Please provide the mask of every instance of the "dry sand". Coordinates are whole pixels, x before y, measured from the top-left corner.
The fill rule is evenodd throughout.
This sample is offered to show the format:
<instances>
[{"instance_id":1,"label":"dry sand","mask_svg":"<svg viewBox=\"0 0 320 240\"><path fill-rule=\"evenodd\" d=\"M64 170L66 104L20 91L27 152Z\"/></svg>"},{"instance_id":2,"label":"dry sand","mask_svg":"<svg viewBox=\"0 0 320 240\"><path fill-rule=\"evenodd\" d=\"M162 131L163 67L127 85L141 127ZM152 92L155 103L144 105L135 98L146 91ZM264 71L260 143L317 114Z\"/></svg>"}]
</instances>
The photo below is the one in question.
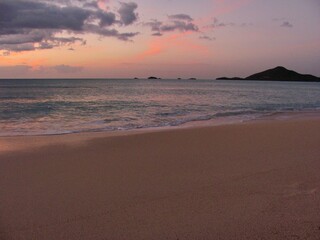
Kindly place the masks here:
<instances>
[{"instance_id":1,"label":"dry sand","mask_svg":"<svg viewBox=\"0 0 320 240\"><path fill-rule=\"evenodd\" d=\"M0 239L82 240L180 239L320 239L320 118L307 119L267 121L211 127L195 127L156 131L128 132L124 134L75 134L58 136L32 137L12 137L0 138Z\"/></svg>"}]
</instances>

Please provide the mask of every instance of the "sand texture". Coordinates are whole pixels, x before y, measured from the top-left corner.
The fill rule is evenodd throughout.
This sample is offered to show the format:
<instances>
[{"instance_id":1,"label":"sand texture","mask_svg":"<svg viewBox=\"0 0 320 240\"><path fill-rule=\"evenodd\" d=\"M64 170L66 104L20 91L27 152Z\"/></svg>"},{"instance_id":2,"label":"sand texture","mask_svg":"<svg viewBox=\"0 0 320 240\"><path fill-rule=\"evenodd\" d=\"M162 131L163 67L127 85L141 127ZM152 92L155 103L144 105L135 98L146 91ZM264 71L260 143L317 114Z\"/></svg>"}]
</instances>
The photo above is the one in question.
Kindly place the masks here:
<instances>
[{"instance_id":1,"label":"sand texture","mask_svg":"<svg viewBox=\"0 0 320 240\"><path fill-rule=\"evenodd\" d=\"M0 240L22 240L91 240L197 239L320 239L320 119L300 119L295 120L268 121L220 126L192 127L183 129L137 132L122 134L98 134L26 137L5 137L0 139Z\"/></svg>"}]
</instances>

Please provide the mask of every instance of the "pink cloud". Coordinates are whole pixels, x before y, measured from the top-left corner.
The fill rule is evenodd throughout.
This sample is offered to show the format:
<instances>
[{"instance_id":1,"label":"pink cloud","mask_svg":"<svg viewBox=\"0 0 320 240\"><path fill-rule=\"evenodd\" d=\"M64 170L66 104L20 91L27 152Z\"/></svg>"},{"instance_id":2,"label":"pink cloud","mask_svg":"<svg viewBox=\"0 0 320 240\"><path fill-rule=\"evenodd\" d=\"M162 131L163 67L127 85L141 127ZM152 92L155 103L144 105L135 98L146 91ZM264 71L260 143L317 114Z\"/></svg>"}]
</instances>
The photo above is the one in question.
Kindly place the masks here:
<instances>
[{"instance_id":1,"label":"pink cloud","mask_svg":"<svg viewBox=\"0 0 320 240\"><path fill-rule=\"evenodd\" d=\"M193 51L199 54L201 54L205 55L208 51L207 47L198 43L197 43L193 40L185 37L188 35L191 35L195 33L193 32L180 32L182 33L178 33L172 34L168 36L155 39L154 38L150 41L147 49L135 57L135 61L141 61L148 57L158 55L168 50L181 49L181 48L185 50L186 51Z\"/></svg>"},{"instance_id":2,"label":"pink cloud","mask_svg":"<svg viewBox=\"0 0 320 240\"><path fill-rule=\"evenodd\" d=\"M108 4L110 4L111 0L98 0L98 4L99 8L105 11L109 11L110 9L110 7L108 7Z\"/></svg>"}]
</instances>

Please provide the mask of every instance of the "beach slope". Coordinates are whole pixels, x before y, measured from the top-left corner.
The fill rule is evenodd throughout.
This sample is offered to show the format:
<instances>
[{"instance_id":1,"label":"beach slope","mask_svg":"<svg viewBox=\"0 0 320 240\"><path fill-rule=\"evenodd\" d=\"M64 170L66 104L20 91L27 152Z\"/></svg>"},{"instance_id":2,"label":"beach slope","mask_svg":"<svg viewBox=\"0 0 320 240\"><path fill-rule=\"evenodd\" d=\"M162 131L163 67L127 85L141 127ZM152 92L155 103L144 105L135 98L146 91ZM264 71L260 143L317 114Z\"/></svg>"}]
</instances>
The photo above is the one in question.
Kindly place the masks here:
<instances>
[{"instance_id":1,"label":"beach slope","mask_svg":"<svg viewBox=\"0 0 320 240\"><path fill-rule=\"evenodd\" d=\"M299 119L298 120L264 121L233 125L197 127L156 131L141 131L119 134L74 134L58 136L10 137L0 138L0 239L43 239L47 240L66 239L72 240L109 239L115 240L150 239L320 239L320 119Z\"/></svg>"}]
</instances>

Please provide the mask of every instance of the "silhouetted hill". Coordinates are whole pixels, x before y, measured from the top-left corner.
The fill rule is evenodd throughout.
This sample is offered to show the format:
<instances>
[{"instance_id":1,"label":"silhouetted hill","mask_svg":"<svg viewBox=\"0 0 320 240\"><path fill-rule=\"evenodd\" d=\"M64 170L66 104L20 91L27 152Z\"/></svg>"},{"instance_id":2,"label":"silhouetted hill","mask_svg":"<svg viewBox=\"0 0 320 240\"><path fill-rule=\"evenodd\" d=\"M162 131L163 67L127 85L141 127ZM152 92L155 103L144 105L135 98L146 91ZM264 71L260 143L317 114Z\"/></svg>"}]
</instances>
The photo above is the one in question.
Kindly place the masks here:
<instances>
[{"instance_id":1,"label":"silhouetted hill","mask_svg":"<svg viewBox=\"0 0 320 240\"><path fill-rule=\"evenodd\" d=\"M289 70L281 66L278 66L278 67L261 72L251 75L245 78L235 78L237 77L231 78L227 78L225 77L221 78L217 78L217 80L250 80L271 81L295 81L316 82L320 82L320 78L312 75L306 74L301 74L291 70Z\"/></svg>"}]
</instances>

